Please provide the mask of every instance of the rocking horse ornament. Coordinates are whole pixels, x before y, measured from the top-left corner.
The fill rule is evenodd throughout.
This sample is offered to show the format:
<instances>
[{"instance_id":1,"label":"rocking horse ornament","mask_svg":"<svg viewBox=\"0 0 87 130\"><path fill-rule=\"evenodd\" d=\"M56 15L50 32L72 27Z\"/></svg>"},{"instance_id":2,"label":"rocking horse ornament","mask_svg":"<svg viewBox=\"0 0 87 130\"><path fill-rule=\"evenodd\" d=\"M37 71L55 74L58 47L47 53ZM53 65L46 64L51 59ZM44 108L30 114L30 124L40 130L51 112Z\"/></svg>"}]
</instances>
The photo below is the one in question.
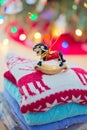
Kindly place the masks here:
<instances>
[{"instance_id":1,"label":"rocking horse ornament","mask_svg":"<svg viewBox=\"0 0 87 130\"><path fill-rule=\"evenodd\" d=\"M53 51L49 49L48 48L44 43L38 43L40 44L36 44L33 48L33 51L35 51L38 57L39 56L40 56L40 60L35 67L35 69L40 71L46 74L54 74L59 73L63 70L67 69L66 61L63 57L63 54L62 53L57 51ZM53 62L54 65L52 65Z\"/></svg>"}]
</instances>

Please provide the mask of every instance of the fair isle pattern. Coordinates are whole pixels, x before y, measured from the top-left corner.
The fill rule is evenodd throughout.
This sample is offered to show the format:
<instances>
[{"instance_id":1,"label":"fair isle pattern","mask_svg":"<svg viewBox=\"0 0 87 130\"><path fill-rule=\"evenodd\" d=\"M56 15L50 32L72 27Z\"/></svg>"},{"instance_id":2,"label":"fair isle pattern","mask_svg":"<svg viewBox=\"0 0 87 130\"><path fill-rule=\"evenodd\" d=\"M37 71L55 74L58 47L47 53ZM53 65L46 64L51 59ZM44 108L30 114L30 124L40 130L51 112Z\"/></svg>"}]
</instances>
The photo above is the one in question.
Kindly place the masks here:
<instances>
[{"instance_id":1,"label":"fair isle pattern","mask_svg":"<svg viewBox=\"0 0 87 130\"><path fill-rule=\"evenodd\" d=\"M47 75L42 73L38 71L35 71L34 66L34 65L38 62L27 59L24 59L20 57L14 55L10 56L12 55L8 56L6 60L7 65L11 73L15 78L17 82L21 96L22 96L20 104L20 108L22 113L33 112L42 112L47 111L56 105L60 104L64 104L72 102L83 104L87 104L87 72L81 68L70 68L63 72L59 74L51 75Z\"/></svg>"}]
</instances>

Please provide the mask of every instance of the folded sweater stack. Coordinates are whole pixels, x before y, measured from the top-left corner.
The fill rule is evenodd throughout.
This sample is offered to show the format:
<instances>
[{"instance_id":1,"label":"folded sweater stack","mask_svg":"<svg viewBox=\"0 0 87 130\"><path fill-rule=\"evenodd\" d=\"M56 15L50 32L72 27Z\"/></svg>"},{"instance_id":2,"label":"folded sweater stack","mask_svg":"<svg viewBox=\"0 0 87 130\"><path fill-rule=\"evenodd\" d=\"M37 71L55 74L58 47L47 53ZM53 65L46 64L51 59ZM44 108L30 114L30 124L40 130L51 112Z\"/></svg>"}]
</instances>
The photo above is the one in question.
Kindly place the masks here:
<instances>
[{"instance_id":1,"label":"folded sweater stack","mask_svg":"<svg viewBox=\"0 0 87 130\"><path fill-rule=\"evenodd\" d=\"M12 112L21 123L23 130L58 130L67 128L73 124L87 122L87 72L83 69L75 66L71 67L69 66L67 70L60 73L61 74L50 75L46 75L40 72L35 70L34 67L37 62L30 59L26 59L18 56L9 54L6 59L6 64L8 68L8 70L4 75L4 95L9 103Z\"/></svg>"}]
</instances>

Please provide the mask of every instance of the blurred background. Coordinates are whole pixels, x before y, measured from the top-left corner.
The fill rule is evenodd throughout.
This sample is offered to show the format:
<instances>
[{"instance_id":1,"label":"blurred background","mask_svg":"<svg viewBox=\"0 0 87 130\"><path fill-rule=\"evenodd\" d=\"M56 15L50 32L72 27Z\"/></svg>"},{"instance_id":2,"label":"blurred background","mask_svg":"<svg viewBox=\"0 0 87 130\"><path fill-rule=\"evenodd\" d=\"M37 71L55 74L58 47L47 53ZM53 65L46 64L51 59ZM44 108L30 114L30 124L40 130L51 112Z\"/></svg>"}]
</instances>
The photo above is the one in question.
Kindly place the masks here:
<instances>
[{"instance_id":1,"label":"blurred background","mask_svg":"<svg viewBox=\"0 0 87 130\"><path fill-rule=\"evenodd\" d=\"M38 59L38 58L34 53L31 48L36 44L40 42L42 42L47 45L50 49L62 51L66 59L86 69L87 69L87 0L0 0L0 81L1 85L0 90L4 89L3 88L3 74L7 68L6 67L5 62L5 58L7 54L7 53L12 52L27 58Z\"/></svg>"}]
</instances>

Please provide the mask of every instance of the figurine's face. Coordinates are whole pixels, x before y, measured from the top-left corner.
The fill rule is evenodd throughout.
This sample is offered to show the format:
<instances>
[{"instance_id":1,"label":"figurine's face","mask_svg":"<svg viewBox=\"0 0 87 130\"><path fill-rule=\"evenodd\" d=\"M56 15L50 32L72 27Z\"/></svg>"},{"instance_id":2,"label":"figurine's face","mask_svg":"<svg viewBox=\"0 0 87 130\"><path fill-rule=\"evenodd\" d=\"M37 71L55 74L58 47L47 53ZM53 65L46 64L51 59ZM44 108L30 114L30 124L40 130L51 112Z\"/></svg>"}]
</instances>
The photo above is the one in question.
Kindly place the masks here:
<instances>
[{"instance_id":1,"label":"figurine's face","mask_svg":"<svg viewBox=\"0 0 87 130\"><path fill-rule=\"evenodd\" d=\"M36 53L38 57L40 54L41 56L41 53L42 51L40 46L37 46L37 47L33 49Z\"/></svg>"},{"instance_id":2,"label":"figurine's face","mask_svg":"<svg viewBox=\"0 0 87 130\"><path fill-rule=\"evenodd\" d=\"M48 50L48 48L43 44L37 44L39 45L35 45L33 49L33 51L35 51L38 56L40 55L44 52Z\"/></svg>"}]
</instances>

